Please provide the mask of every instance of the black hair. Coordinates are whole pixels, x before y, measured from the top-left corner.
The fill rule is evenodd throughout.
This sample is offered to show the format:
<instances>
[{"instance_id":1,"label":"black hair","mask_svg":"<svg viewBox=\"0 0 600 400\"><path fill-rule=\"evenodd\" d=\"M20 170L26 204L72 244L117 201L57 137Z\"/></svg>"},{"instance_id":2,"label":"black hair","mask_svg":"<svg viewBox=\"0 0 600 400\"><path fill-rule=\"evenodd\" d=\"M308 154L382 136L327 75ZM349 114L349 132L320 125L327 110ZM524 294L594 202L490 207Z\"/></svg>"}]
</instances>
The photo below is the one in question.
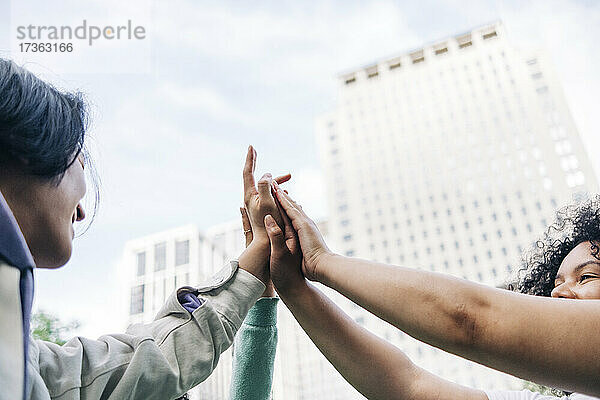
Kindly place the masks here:
<instances>
[{"instance_id":1,"label":"black hair","mask_svg":"<svg viewBox=\"0 0 600 400\"><path fill-rule=\"evenodd\" d=\"M84 145L88 123L87 105L83 93L61 91L10 60L0 58L0 163L15 163L23 167L27 173L44 178L58 185L66 171L81 153L84 157L86 167L96 186L98 181L88 152ZM95 187L94 215L97 208L99 193Z\"/></svg>"},{"instance_id":2,"label":"black hair","mask_svg":"<svg viewBox=\"0 0 600 400\"><path fill-rule=\"evenodd\" d=\"M589 242L591 254L600 261L600 194L593 197L580 203L568 205L557 211L555 220L529 250L524 253L518 282L515 289L523 293L541 296L550 296L554 286L555 277L562 262L569 252L581 243Z\"/></svg>"},{"instance_id":3,"label":"black hair","mask_svg":"<svg viewBox=\"0 0 600 400\"><path fill-rule=\"evenodd\" d=\"M81 93L62 92L12 61L0 58L0 157L22 163L30 173L41 177L52 178L60 177L75 160L83 148L87 124L86 104Z\"/></svg>"}]
</instances>

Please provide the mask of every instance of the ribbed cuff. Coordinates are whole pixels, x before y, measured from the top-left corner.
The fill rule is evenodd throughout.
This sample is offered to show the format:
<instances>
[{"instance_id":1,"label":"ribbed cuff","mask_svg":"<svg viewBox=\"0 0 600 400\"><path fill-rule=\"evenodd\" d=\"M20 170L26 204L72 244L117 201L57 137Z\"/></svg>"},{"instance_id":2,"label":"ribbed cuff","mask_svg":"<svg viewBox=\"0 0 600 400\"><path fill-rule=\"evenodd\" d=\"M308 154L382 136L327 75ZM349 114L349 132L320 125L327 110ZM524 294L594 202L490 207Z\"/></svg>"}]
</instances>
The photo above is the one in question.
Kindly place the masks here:
<instances>
[{"instance_id":1,"label":"ribbed cuff","mask_svg":"<svg viewBox=\"0 0 600 400\"><path fill-rule=\"evenodd\" d=\"M262 326L266 327L271 326L275 326L277 322L277 305L280 298L274 297L267 298L260 298L249 311L244 321L244 324L256 326Z\"/></svg>"}]
</instances>

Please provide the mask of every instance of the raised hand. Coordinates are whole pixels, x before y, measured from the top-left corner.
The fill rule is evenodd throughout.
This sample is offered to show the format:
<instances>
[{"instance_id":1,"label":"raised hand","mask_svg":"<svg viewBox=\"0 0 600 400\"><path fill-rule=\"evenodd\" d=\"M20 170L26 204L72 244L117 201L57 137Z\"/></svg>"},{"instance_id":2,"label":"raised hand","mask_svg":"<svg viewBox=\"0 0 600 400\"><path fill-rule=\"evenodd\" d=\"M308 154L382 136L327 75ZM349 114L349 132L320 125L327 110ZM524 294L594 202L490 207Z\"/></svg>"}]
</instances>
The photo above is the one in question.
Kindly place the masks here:
<instances>
[{"instance_id":1,"label":"raised hand","mask_svg":"<svg viewBox=\"0 0 600 400\"><path fill-rule=\"evenodd\" d=\"M253 239L262 243L268 243L269 241L264 225L264 217L268 214L273 216L277 223L283 225L283 220L279 212L274 198L272 195L272 188L273 182L280 183L287 182L292 175L288 174L273 179L271 174L265 174L258 182L258 189L255 183L254 174L256 162L256 152L252 146L249 146L245 164L243 171L244 193L244 202L250 222L253 235Z\"/></svg>"},{"instance_id":2,"label":"raised hand","mask_svg":"<svg viewBox=\"0 0 600 400\"><path fill-rule=\"evenodd\" d=\"M251 226L248 214L245 208L241 207L240 210L242 218L242 223L245 239L245 248L249 247L253 239L253 235ZM266 288L264 292L261 297L275 297L275 292L272 280L266 283Z\"/></svg>"},{"instance_id":3,"label":"raised hand","mask_svg":"<svg viewBox=\"0 0 600 400\"><path fill-rule=\"evenodd\" d=\"M301 206L296 203L286 192L279 187L277 183L274 183L274 191L279 205L283 215L288 218L299 243L302 255L302 271L305 277L311 280L318 280L318 270L319 264L326 258L333 255L327 246L321 234L316 225L304 212ZM275 232L271 230L269 234L270 239ZM286 244L290 239L286 235Z\"/></svg>"},{"instance_id":4,"label":"raised hand","mask_svg":"<svg viewBox=\"0 0 600 400\"><path fill-rule=\"evenodd\" d=\"M279 210L284 222L283 230L278 226L271 215L265 216L265 224L269 238L271 247L270 266L270 275L273 283L279 293L288 292L292 289L297 288L306 283L302 270L303 259L299 241L295 231L290 220L283 210Z\"/></svg>"}]
</instances>

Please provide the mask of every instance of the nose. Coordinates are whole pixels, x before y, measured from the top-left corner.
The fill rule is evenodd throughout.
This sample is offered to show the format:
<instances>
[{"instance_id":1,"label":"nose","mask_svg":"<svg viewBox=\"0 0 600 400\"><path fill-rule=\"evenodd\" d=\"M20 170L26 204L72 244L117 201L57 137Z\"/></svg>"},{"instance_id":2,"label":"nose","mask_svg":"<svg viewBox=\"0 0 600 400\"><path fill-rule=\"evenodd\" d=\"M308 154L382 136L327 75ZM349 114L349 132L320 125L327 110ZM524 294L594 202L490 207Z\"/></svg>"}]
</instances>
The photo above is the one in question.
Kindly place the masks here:
<instances>
[{"instance_id":1,"label":"nose","mask_svg":"<svg viewBox=\"0 0 600 400\"><path fill-rule=\"evenodd\" d=\"M553 289L551 293L551 297L556 298L564 298L575 299L576 297L575 293L571 290L571 286L566 283L562 283Z\"/></svg>"},{"instance_id":2,"label":"nose","mask_svg":"<svg viewBox=\"0 0 600 400\"><path fill-rule=\"evenodd\" d=\"M82 221L85 217L85 212L83 207L80 202L77 206L77 212L76 221Z\"/></svg>"}]
</instances>

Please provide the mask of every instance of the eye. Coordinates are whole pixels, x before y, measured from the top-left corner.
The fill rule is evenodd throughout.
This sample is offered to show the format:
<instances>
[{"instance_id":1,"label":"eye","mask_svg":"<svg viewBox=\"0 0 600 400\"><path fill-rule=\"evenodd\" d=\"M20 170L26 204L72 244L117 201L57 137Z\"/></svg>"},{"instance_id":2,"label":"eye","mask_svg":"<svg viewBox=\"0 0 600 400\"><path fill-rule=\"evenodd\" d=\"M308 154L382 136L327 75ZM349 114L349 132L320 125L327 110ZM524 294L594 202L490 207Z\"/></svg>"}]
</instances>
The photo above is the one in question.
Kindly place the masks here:
<instances>
[{"instance_id":1,"label":"eye","mask_svg":"<svg viewBox=\"0 0 600 400\"><path fill-rule=\"evenodd\" d=\"M581 276L579 281L580 283L588 279L595 278L595 276L593 275L587 274L585 274Z\"/></svg>"}]
</instances>

